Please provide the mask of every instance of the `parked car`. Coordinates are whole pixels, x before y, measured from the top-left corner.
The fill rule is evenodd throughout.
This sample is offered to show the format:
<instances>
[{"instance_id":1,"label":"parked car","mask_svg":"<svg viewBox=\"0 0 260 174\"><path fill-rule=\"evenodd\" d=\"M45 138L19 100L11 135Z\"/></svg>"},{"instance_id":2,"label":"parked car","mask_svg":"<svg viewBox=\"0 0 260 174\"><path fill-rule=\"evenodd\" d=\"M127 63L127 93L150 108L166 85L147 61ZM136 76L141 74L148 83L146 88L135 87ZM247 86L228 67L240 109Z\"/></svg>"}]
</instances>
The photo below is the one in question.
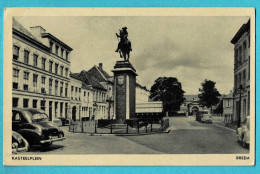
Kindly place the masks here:
<instances>
[{"instance_id":1,"label":"parked car","mask_svg":"<svg viewBox=\"0 0 260 174\"><path fill-rule=\"evenodd\" d=\"M62 117L57 118L60 119L62 123L62 126L69 125L70 124L70 120L66 118Z\"/></svg>"},{"instance_id":2,"label":"parked car","mask_svg":"<svg viewBox=\"0 0 260 174\"><path fill-rule=\"evenodd\" d=\"M51 145L53 142L57 141L61 141L65 139L64 134L64 132L52 122L50 122L47 115L43 110L30 108L13 108L12 113L12 130L17 132L20 134L28 141L29 145L42 145L43 147L47 147Z\"/></svg>"},{"instance_id":3,"label":"parked car","mask_svg":"<svg viewBox=\"0 0 260 174\"><path fill-rule=\"evenodd\" d=\"M243 121L241 126L238 128L236 132L237 132L237 138L238 142L241 142L243 147L249 147L250 141L250 118L248 115L244 121Z\"/></svg>"},{"instance_id":4,"label":"parked car","mask_svg":"<svg viewBox=\"0 0 260 174\"><path fill-rule=\"evenodd\" d=\"M208 114L203 114L201 120L202 123L208 123L212 124L212 115Z\"/></svg>"},{"instance_id":5,"label":"parked car","mask_svg":"<svg viewBox=\"0 0 260 174\"><path fill-rule=\"evenodd\" d=\"M209 114L209 111L207 110L203 110L205 111L198 111L196 114L196 121L197 121L201 122L201 118L202 118L204 114Z\"/></svg>"},{"instance_id":6,"label":"parked car","mask_svg":"<svg viewBox=\"0 0 260 174\"><path fill-rule=\"evenodd\" d=\"M12 153L15 153L23 151L28 151L29 149L29 144L26 139L22 137L23 136L18 133L14 131L12 131Z\"/></svg>"}]
</instances>

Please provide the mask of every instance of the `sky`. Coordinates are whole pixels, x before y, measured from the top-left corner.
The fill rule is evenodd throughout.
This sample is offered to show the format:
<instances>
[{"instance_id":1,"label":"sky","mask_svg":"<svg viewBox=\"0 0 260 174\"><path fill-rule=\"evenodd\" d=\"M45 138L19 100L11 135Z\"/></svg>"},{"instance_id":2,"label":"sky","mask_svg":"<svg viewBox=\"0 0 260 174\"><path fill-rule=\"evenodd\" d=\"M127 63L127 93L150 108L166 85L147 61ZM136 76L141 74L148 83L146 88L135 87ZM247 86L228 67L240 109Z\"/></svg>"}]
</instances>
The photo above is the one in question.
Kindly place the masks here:
<instances>
[{"instance_id":1,"label":"sky","mask_svg":"<svg viewBox=\"0 0 260 174\"><path fill-rule=\"evenodd\" d=\"M79 72L82 70L88 70L95 65L103 62L103 69L107 71L110 75L114 75L111 71L117 61L122 60L116 50L118 42L115 33L119 31L122 27L127 27L128 34L128 38L131 42L133 51L130 54L130 61L138 73L137 82L149 89L158 77L175 77L182 83L182 87L186 95L190 94L198 94L202 82L206 79L211 80L216 82L216 87L221 94L228 94L233 88L234 84L234 74L233 70L234 62L234 45L230 43L231 40L242 25L248 21L249 17L244 16L238 17L206 17L156 16L116 16L112 17L108 16L102 17L87 16L77 17L15 17L28 31L31 26L42 26L47 32L52 34L74 49L71 53L71 73Z\"/></svg>"}]
</instances>

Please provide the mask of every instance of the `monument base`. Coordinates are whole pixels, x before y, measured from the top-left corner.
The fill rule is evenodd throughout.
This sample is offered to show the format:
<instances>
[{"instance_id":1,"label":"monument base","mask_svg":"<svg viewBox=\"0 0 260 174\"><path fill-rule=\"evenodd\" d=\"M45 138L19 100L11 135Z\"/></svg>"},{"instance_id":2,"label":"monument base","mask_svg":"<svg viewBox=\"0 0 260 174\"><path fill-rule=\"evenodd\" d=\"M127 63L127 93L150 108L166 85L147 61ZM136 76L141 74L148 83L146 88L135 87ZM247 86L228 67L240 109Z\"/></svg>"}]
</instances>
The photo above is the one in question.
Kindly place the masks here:
<instances>
[{"instance_id":1,"label":"monument base","mask_svg":"<svg viewBox=\"0 0 260 174\"><path fill-rule=\"evenodd\" d=\"M130 62L126 61L117 61L112 71L114 74L114 111L115 117L118 122L119 123L123 123L126 119L135 118L136 90L136 78L137 74L136 71Z\"/></svg>"}]
</instances>

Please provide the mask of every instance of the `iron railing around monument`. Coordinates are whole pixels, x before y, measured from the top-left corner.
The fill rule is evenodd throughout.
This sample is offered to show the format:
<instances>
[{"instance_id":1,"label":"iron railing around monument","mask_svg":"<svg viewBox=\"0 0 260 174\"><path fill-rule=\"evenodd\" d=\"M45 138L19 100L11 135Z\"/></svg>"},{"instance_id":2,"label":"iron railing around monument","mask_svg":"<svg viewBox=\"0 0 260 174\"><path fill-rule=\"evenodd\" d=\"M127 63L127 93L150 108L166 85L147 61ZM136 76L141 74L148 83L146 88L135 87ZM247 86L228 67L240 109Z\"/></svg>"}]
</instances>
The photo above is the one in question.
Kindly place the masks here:
<instances>
[{"instance_id":1,"label":"iron railing around monument","mask_svg":"<svg viewBox=\"0 0 260 174\"><path fill-rule=\"evenodd\" d=\"M136 118L132 119L128 119L123 122L124 123L119 123L115 120L111 119L101 119L93 121L79 121L71 122L69 129L70 132L86 133L97 134L136 134L151 133L162 132L166 130L169 126L169 119L167 118L158 119L158 118Z\"/></svg>"}]
</instances>

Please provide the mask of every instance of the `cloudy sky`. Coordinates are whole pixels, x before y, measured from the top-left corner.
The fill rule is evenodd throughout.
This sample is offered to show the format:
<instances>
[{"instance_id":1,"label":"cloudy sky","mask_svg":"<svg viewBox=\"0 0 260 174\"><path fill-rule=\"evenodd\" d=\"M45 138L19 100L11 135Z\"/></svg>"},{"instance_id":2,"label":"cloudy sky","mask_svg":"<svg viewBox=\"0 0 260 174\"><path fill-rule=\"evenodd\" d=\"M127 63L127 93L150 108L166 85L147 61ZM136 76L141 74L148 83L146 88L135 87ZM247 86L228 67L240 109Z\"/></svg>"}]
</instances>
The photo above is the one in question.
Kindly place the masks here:
<instances>
[{"instance_id":1,"label":"cloudy sky","mask_svg":"<svg viewBox=\"0 0 260 174\"><path fill-rule=\"evenodd\" d=\"M137 81L141 84L150 88L153 84L155 79L161 76L168 76L177 77L182 84L183 90L188 94L197 94L203 80L208 79L216 82L216 86L220 93L227 94L233 87L233 71L234 57L233 46L230 41L242 25L248 21L249 17L16 17L17 20L27 28L31 26L41 26L74 49L71 55L71 72L77 72L90 69L94 65L98 65L101 61L105 70L112 75L111 71L117 60L122 60L115 51L118 41L115 34L121 28L125 26L128 28L128 37L132 44L133 51L131 53L130 61L136 69L138 74Z\"/></svg>"}]
</instances>

